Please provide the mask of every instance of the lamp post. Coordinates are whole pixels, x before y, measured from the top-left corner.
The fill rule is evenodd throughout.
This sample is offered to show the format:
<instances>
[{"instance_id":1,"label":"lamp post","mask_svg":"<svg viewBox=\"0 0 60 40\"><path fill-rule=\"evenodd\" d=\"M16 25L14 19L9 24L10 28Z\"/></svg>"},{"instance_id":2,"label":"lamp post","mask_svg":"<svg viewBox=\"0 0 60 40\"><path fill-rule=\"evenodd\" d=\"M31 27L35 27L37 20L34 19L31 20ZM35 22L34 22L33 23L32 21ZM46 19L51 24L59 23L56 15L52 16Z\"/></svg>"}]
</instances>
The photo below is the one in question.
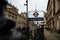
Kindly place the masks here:
<instances>
[{"instance_id":1,"label":"lamp post","mask_svg":"<svg viewBox=\"0 0 60 40\"><path fill-rule=\"evenodd\" d=\"M26 7L27 19L27 27L28 25L28 0L26 0L26 4L24 4Z\"/></svg>"},{"instance_id":2,"label":"lamp post","mask_svg":"<svg viewBox=\"0 0 60 40\"><path fill-rule=\"evenodd\" d=\"M28 19L28 0L26 0L26 4L23 4L26 6L27 18L27 40L29 40L30 32L28 24L29 24Z\"/></svg>"}]
</instances>

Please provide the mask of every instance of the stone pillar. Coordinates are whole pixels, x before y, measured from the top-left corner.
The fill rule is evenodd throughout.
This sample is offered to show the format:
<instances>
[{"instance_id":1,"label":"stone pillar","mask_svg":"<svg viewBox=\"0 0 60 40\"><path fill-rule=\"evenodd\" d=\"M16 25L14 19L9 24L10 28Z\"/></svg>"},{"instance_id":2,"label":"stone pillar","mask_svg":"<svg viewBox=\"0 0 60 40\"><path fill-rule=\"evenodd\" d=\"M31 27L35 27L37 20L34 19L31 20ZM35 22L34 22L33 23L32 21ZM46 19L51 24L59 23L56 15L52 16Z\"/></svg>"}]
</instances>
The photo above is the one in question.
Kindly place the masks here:
<instances>
[{"instance_id":1,"label":"stone pillar","mask_svg":"<svg viewBox=\"0 0 60 40\"><path fill-rule=\"evenodd\" d=\"M59 29L59 16L57 19L57 32Z\"/></svg>"}]
</instances>

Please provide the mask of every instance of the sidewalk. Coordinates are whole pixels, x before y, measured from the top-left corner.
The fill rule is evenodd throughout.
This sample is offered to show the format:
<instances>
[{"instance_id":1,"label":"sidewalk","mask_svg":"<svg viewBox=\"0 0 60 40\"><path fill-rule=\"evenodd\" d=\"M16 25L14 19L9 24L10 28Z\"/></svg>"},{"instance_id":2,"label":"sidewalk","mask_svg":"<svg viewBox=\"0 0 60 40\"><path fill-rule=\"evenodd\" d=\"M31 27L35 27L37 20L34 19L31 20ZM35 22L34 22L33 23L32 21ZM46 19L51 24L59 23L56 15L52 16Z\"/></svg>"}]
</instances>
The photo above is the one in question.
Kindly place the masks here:
<instances>
[{"instance_id":1,"label":"sidewalk","mask_svg":"<svg viewBox=\"0 0 60 40\"><path fill-rule=\"evenodd\" d=\"M60 34L59 34L55 32L52 33L48 31L45 29L44 30L44 35L46 38L46 40L60 40Z\"/></svg>"}]
</instances>

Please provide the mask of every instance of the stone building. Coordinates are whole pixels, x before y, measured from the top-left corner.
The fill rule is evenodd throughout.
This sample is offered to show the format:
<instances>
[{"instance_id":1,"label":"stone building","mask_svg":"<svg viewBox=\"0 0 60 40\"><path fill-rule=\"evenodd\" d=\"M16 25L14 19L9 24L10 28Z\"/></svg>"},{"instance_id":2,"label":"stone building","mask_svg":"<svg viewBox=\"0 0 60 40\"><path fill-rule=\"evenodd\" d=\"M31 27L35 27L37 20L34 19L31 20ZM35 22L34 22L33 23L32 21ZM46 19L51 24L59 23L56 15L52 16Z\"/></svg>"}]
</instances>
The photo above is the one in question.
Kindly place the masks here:
<instances>
[{"instance_id":1,"label":"stone building","mask_svg":"<svg viewBox=\"0 0 60 40\"><path fill-rule=\"evenodd\" d=\"M12 5L8 3L6 6L5 12L4 15L6 18L16 21L16 23L17 23L18 11L18 9L13 6ZM15 25L17 26L17 24Z\"/></svg>"},{"instance_id":2,"label":"stone building","mask_svg":"<svg viewBox=\"0 0 60 40\"><path fill-rule=\"evenodd\" d=\"M60 5L60 0L48 0L47 11L47 24L48 28L49 28L54 31L56 31L60 29L60 24L59 26L60 22L60 15L59 17L60 13L59 15L60 11L60 7L59 3Z\"/></svg>"},{"instance_id":3,"label":"stone building","mask_svg":"<svg viewBox=\"0 0 60 40\"><path fill-rule=\"evenodd\" d=\"M60 0L54 0L54 13L55 11L54 18L54 25L55 31L56 31L60 30Z\"/></svg>"},{"instance_id":4,"label":"stone building","mask_svg":"<svg viewBox=\"0 0 60 40\"><path fill-rule=\"evenodd\" d=\"M25 12L21 12L21 15L25 17L27 20L27 13Z\"/></svg>"},{"instance_id":5,"label":"stone building","mask_svg":"<svg viewBox=\"0 0 60 40\"><path fill-rule=\"evenodd\" d=\"M27 26L27 13L23 12L20 14L18 14L18 9L13 6L12 5L8 3L6 6L6 9L4 14L6 18L16 21L16 28L19 27L17 28L24 26L28 27Z\"/></svg>"},{"instance_id":6,"label":"stone building","mask_svg":"<svg viewBox=\"0 0 60 40\"><path fill-rule=\"evenodd\" d=\"M20 24L20 14L17 14L16 26L16 28L18 28Z\"/></svg>"},{"instance_id":7,"label":"stone building","mask_svg":"<svg viewBox=\"0 0 60 40\"><path fill-rule=\"evenodd\" d=\"M27 27L27 19L26 14L27 13L23 12L22 13L18 15L17 22L18 27L17 25L18 29L20 27Z\"/></svg>"},{"instance_id":8,"label":"stone building","mask_svg":"<svg viewBox=\"0 0 60 40\"><path fill-rule=\"evenodd\" d=\"M44 12L44 29L46 27L47 29L47 12Z\"/></svg>"},{"instance_id":9,"label":"stone building","mask_svg":"<svg viewBox=\"0 0 60 40\"><path fill-rule=\"evenodd\" d=\"M48 28L52 29L50 30L54 29L54 1L53 0L49 0L48 2L47 9L47 22Z\"/></svg>"}]
</instances>

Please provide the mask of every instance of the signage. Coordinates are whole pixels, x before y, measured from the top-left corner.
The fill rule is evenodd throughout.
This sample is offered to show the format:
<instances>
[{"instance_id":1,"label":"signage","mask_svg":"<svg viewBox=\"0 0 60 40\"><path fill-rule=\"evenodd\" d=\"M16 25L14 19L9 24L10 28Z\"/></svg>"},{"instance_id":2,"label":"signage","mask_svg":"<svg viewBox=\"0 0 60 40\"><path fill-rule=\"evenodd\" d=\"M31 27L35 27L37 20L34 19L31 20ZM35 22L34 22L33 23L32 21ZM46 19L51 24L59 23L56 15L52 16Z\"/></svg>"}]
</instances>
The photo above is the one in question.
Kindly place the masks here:
<instances>
[{"instance_id":1,"label":"signage","mask_svg":"<svg viewBox=\"0 0 60 40\"><path fill-rule=\"evenodd\" d=\"M45 20L41 17L42 18L28 18L29 21L41 21Z\"/></svg>"},{"instance_id":2,"label":"signage","mask_svg":"<svg viewBox=\"0 0 60 40\"><path fill-rule=\"evenodd\" d=\"M38 12L34 12L33 15L36 17L38 17L39 13Z\"/></svg>"}]
</instances>

